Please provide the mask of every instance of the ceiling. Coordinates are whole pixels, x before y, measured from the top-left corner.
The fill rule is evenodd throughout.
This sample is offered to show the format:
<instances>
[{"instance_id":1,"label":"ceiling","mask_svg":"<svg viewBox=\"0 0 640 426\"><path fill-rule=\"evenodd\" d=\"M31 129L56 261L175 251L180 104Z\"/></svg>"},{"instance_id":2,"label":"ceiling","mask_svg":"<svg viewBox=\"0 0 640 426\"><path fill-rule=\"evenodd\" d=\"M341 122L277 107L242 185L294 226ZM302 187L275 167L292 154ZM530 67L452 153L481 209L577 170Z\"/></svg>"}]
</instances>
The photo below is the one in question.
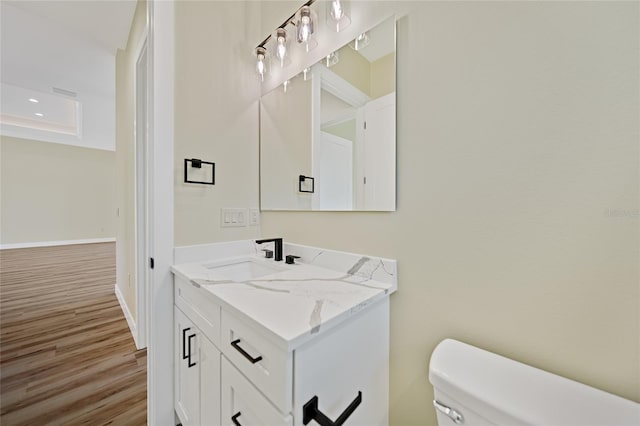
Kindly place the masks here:
<instances>
[{"instance_id":1,"label":"ceiling","mask_svg":"<svg viewBox=\"0 0 640 426\"><path fill-rule=\"evenodd\" d=\"M46 19L51 25L66 29L70 32L91 40L114 54L117 49L125 49L136 4L136 0L78 0L10 1L2 0L3 8L7 5L21 9L26 12Z\"/></svg>"},{"instance_id":2,"label":"ceiling","mask_svg":"<svg viewBox=\"0 0 640 426\"><path fill-rule=\"evenodd\" d=\"M135 0L66 1L1 1L1 60L0 66L2 86L2 134L12 136L110 150L115 149L115 60L117 49L125 49L136 5ZM67 126L72 115L81 130L76 132L56 132L52 129ZM38 104L28 103L27 95L41 99ZM71 99L78 110L63 105L71 105Z\"/></svg>"}]
</instances>

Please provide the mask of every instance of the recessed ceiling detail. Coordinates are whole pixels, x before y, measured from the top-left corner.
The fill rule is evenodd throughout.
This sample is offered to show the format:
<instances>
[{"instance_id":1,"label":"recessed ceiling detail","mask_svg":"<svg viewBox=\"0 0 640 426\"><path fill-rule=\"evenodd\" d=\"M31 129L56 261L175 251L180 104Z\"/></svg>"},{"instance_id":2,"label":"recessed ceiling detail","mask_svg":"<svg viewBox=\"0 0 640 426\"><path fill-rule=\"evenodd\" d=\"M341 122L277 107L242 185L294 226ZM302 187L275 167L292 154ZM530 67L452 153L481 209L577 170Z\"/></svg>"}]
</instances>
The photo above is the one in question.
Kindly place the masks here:
<instances>
[{"instance_id":1,"label":"recessed ceiling detail","mask_svg":"<svg viewBox=\"0 0 640 426\"><path fill-rule=\"evenodd\" d=\"M51 94L28 89L5 83L1 83L2 93L0 123L4 126L12 126L79 137L81 129L80 123L81 107L80 101L56 94Z\"/></svg>"}]
</instances>

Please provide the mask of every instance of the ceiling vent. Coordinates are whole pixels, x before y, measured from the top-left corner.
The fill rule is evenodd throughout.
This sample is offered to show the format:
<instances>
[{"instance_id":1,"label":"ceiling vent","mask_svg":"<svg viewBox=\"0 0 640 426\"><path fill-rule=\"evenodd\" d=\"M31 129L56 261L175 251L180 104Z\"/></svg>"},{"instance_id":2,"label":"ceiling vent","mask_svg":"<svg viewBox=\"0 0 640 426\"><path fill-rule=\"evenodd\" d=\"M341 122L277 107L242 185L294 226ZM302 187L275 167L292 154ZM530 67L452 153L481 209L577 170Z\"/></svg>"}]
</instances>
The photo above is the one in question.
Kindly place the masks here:
<instances>
[{"instance_id":1,"label":"ceiling vent","mask_svg":"<svg viewBox=\"0 0 640 426\"><path fill-rule=\"evenodd\" d=\"M77 97L77 93L72 91L59 88L55 87L53 87L52 90L53 92L64 96L76 98Z\"/></svg>"}]
</instances>

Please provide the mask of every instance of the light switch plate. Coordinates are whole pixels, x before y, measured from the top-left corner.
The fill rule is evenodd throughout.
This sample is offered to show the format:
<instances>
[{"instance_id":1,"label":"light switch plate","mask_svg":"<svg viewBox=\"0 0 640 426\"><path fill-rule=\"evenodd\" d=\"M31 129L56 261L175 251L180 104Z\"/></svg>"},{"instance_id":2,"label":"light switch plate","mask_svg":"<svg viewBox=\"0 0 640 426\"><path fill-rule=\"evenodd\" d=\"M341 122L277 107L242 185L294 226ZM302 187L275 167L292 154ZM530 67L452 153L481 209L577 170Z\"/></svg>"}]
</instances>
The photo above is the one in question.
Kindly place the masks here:
<instances>
[{"instance_id":1,"label":"light switch plate","mask_svg":"<svg viewBox=\"0 0 640 426\"><path fill-rule=\"evenodd\" d=\"M221 227L243 227L247 226L247 208L222 208L220 216Z\"/></svg>"},{"instance_id":2,"label":"light switch plate","mask_svg":"<svg viewBox=\"0 0 640 426\"><path fill-rule=\"evenodd\" d=\"M253 226L261 224L260 223L260 213L259 209L250 209L249 212L249 225Z\"/></svg>"}]
</instances>

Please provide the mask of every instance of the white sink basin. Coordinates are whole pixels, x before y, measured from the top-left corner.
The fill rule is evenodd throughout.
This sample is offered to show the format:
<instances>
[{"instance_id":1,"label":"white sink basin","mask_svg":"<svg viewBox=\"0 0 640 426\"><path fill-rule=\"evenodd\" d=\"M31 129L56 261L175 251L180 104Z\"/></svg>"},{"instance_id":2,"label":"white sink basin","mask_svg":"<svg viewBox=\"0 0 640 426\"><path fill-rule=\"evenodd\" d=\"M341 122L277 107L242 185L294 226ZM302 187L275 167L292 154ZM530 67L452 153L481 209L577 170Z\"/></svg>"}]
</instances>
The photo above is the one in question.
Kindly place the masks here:
<instances>
[{"instance_id":1,"label":"white sink basin","mask_svg":"<svg viewBox=\"0 0 640 426\"><path fill-rule=\"evenodd\" d=\"M247 281L286 270L286 268L274 264L270 264L253 259L242 258L227 262L212 264L206 266L211 272L222 278L237 282Z\"/></svg>"}]
</instances>

